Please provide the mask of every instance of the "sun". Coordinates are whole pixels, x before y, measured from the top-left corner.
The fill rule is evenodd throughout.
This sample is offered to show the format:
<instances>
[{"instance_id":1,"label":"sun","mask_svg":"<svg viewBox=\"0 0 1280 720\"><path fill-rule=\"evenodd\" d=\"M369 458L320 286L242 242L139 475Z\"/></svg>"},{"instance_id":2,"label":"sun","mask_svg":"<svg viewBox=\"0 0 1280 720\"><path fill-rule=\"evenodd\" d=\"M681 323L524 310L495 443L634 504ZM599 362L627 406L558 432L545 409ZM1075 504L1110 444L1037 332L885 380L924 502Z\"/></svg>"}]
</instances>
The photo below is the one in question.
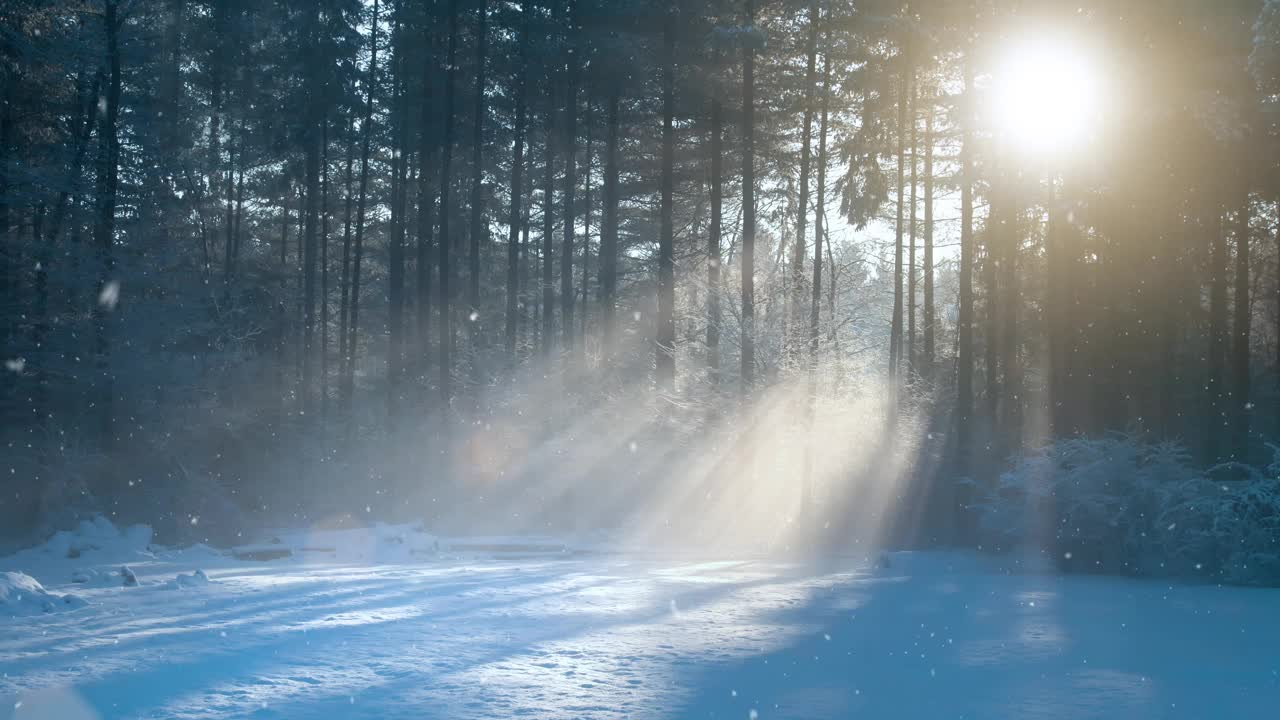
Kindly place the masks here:
<instances>
[{"instance_id":1,"label":"sun","mask_svg":"<svg viewBox=\"0 0 1280 720\"><path fill-rule=\"evenodd\" d=\"M1006 48L993 72L992 80L994 120L1002 135L1019 151L1035 155L1056 155L1077 150L1091 140L1096 131L1102 79L1088 51L1064 38L1047 35L1025 37Z\"/></svg>"}]
</instances>

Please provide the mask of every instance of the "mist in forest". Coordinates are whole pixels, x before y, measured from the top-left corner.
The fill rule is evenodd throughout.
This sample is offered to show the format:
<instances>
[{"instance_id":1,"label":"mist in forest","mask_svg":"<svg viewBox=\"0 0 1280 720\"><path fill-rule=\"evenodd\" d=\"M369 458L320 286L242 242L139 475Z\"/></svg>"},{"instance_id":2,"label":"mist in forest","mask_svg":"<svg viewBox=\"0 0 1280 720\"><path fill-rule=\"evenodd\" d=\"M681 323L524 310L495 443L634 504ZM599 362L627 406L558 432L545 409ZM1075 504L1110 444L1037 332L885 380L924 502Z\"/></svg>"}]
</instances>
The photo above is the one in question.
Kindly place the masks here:
<instances>
[{"instance_id":1,"label":"mist in forest","mask_svg":"<svg viewBox=\"0 0 1280 720\"><path fill-rule=\"evenodd\" d=\"M5 366L0 403L8 483L0 508L6 542L25 543L94 515L152 524L166 541L229 544L276 527L414 521L451 533L580 535L610 542L813 555L939 545L1058 553L1064 543L1096 544L1097 567L1153 573L1144 525L1173 513L1194 528L1249 506L1249 527L1184 537L1226 572L1234 561L1213 548L1247 541L1274 523L1275 445L1280 433L1279 5L1274 2L1037 2L458 0L170 0L165 2L12 0L0 12L0 328ZM1122 507L1122 519L1098 517L1098 504Z\"/></svg>"}]
</instances>

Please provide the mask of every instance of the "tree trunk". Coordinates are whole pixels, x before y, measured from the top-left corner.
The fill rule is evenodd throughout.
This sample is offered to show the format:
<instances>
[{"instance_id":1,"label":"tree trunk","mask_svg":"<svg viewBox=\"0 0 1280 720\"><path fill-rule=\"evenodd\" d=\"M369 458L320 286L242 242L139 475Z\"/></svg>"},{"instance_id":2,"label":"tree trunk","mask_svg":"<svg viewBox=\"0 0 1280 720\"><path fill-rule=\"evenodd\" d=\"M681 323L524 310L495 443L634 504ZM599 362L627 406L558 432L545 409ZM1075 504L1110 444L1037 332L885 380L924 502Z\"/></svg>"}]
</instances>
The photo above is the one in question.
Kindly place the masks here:
<instances>
[{"instance_id":1,"label":"tree trunk","mask_svg":"<svg viewBox=\"0 0 1280 720\"><path fill-rule=\"evenodd\" d=\"M754 306L755 234L756 210L755 206L754 99L754 74L755 52L754 41L749 35L743 53L743 115L742 122L743 136L742 201L743 205L741 271L741 378L744 395L749 393L754 383L754 339L755 329ZM753 0L746 0L745 25L748 30L754 30L754 13Z\"/></svg>"},{"instance_id":2,"label":"tree trunk","mask_svg":"<svg viewBox=\"0 0 1280 720\"><path fill-rule=\"evenodd\" d=\"M1003 200L1005 204L1004 221L1000 228L1000 242L1004 253L1000 265L1002 285L1004 294L1001 339L1003 381L1001 402L1002 412L1001 423L1004 438L1008 443L1006 450L1015 451L1021 448L1022 388L1019 355L1018 318L1021 301L1019 288L1018 265L1021 243L1019 215L1020 207L1015 190L1018 175L1008 170L1001 177Z\"/></svg>"},{"instance_id":3,"label":"tree trunk","mask_svg":"<svg viewBox=\"0 0 1280 720\"><path fill-rule=\"evenodd\" d=\"M822 296L823 246L825 231L826 173L828 164L827 147L831 71L829 61L829 52L823 52L822 91L819 132L819 143L817 161L817 195L815 209L814 245L809 337L810 370L816 367L820 332L820 308Z\"/></svg>"},{"instance_id":4,"label":"tree trunk","mask_svg":"<svg viewBox=\"0 0 1280 720\"><path fill-rule=\"evenodd\" d=\"M319 126L323 119L319 67L319 6L310 12L308 41L311 45L311 66L307 70L306 86L308 107L303 130L305 186L305 211L303 274L304 281L303 318L303 374L301 390L304 410L310 410L315 388L315 353L314 342L316 318L316 273L318 241L319 181Z\"/></svg>"},{"instance_id":5,"label":"tree trunk","mask_svg":"<svg viewBox=\"0 0 1280 720\"><path fill-rule=\"evenodd\" d=\"M984 234L984 259L983 266L985 327L984 334L985 391L986 411L991 429L994 433L997 424L1000 395L999 379L1000 337L999 325L1000 301L999 273L1001 232L999 220L1002 210L997 192L988 190L988 214Z\"/></svg>"},{"instance_id":6,"label":"tree trunk","mask_svg":"<svg viewBox=\"0 0 1280 720\"><path fill-rule=\"evenodd\" d=\"M907 122L907 95L909 84L906 67L901 72L897 102L898 115L897 138L896 202L894 260L893 303L890 338L889 383L895 413L902 362L901 352L903 329L903 269L905 162L905 142Z\"/></svg>"},{"instance_id":7,"label":"tree trunk","mask_svg":"<svg viewBox=\"0 0 1280 720\"><path fill-rule=\"evenodd\" d=\"M918 365L916 355L916 316L917 274L916 251L917 246L918 158L918 105L919 85L916 71L913 66L909 82L910 86L908 120L910 124L910 182L908 228L906 313L907 311L907 328L905 338L906 349L904 356L909 380L913 380L918 372Z\"/></svg>"},{"instance_id":8,"label":"tree trunk","mask_svg":"<svg viewBox=\"0 0 1280 720\"><path fill-rule=\"evenodd\" d=\"M713 54L710 96L710 159L710 221L707 245L707 327L706 336L708 372L708 380L714 389L720 381L721 287L721 255L723 170L722 165L723 143L723 117L721 89L721 58L718 50ZM717 2L716 23L720 21L720 6Z\"/></svg>"},{"instance_id":9,"label":"tree trunk","mask_svg":"<svg viewBox=\"0 0 1280 720\"><path fill-rule=\"evenodd\" d=\"M585 134L583 191L584 231L581 258L581 312L578 313L579 321L578 339L581 356L585 356L590 310L589 298L590 286L589 273L590 269L592 212L592 184L594 165L592 132L594 120L591 92L588 86L584 102L586 114L585 121Z\"/></svg>"},{"instance_id":10,"label":"tree trunk","mask_svg":"<svg viewBox=\"0 0 1280 720\"><path fill-rule=\"evenodd\" d=\"M419 133L418 210L418 229L416 241L416 324L417 348L415 367L424 383L430 356L431 287L433 268L432 248L437 185L433 182L430 170L436 147L437 117L433 100L438 69L432 11L428 11L424 20L421 40L423 57L422 78L423 92Z\"/></svg>"},{"instance_id":11,"label":"tree trunk","mask_svg":"<svg viewBox=\"0 0 1280 720\"><path fill-rule=\"evenodd\" d=\"M532 279L532 248L530 240L534 185L533 180L533 160L532 145L528 137L528 119L526 125L526 145L528 149L525 155L525 166L524 173L527 178L525 196L522 204L519 294L519 340L521 349L527 358L529 349L533 347L532 326L532 311L536 306L535 295L531 293Z\"/></svg>"},{"instance_id":12,"label":"tree trunk","mask_svg":"<svg viewBox=\"0 0 1280 720\"><path fill-rule=\"evenodd\" d=\"M610 364L615 351L616 335L615 309L616 305L618 218L619 191L618 184L618 168L619 91L615 82L610 88L607 111L606 150L604 176L601 242L599 261L599 274L601 290L602 357L606 367Z\"/></svg>"},{"instance_id":13,"label":"tree trunk","mask_svg":"<svg viewBox=\"0 0 1280 720\"><path fill-rule=\"evenodd\" d=\"M553 279L554 183L555 129L555 117L554 102L548 104L545 121L544 172L542 214L543 212L541 277L542 293L541 308L542 312L540 345L543 355L549 357L552 349L552 335L554 294ZM551 84L554 95L554 80Z\"/></svg>"},{"instance_id":14,"label":"tree trunk","mask_svg":"<svg viewBox=\"0 0 1280 720\"><path fill-rule=\"evenodd\" d=\"M11 203L10 158L14 151L14 140L17 108L16 89L18 78L16 70L11 71L7 62L4 67L0 67L0 81L4 84L0 89L0 308L13 308L17 301L17 285L13 272L18 260L12 255L17 245L16 238L11 235ZM0 347L8 348L14 331L15 313L7 311L0 312Z\"/></svg>"},{"instance_id":15,"label":"tree trunk","mask_svg":"<svg viewBox=\"0 0 1280 720\"><path fill-rule=\"evenodd\" d=\"M96 174L94 244L96 248L99 275L93 312L95 341L95 373L97 377L96 399L102 447L110 448L114 440L114 375L111 369L111 338L109 314L115 310L120 287L112 278L114 271L114 240L119 164L119 144L117 128L121 95L121 53L118 35L121 22L118 13L118 0L105 0L104 19L108 74L105 96L99 98L99 149Z\"/></svg>"},{"instance_id":16,"label":"tree trunk","mask_svg":"<svg viewBox=\"0 0 1280 720\"><path fill-rule=\"evenodd\" d=\"M807 225L813 115L814 115L813 98L816 76L816 52L819 18L819 10L816 3L812 3L809 9L803 103L803 110L799 188L796 218L796 232L790 263L791 292L788 301L790 305L790 330L788 334L788 360L793 363L799 362L799 350L801 346L804 293L804 261L807 239Z\"/></svg>"},{"instance_id":17,"label":"tree trunk","mask_svg":"<svg viewBox=\"0 0 1280 720\"><path fill-rule=\"evenodd\" d=\"M485 108L486 62L488 35L488 0L480 0L478 9L477 28L475 92L475 101L472 132L472 182L470 196L470 216L467 301L468 305L467 325L470 341L471 366L473 383L480 381L478 349L481 337L480 309L481 242L485 234L483 190L483 145Z\"/></svg>"},{"instance_id":18,"label":"tree trunk","mask_svg":"<svg viewBox=\"0 0 1280 720\"><path fill-rule=\"evenodd\" d=\"M209 76L209 130L207 178L208 191L207 198L216 209L218 198L218 183L214 178L222 165L221 156L221 122L225 104L224 96L229 52L227 46L229 31L228 27L231 2L212 2L212 49L208 72Z\"/></svg>"},{"instance_id":19,"label":"tree trunk","mask_svg":"<svg viewBox=\"0 0 1280 720\"><path fill-rule=\"evenodd\" d=\"M933 379L935 353L935 331L933 237L934 225L933 211L934 191L933 158L934 141L933 126L935 107L932 94L931 92L926 109L924 147L924 183L923 274L923 347L918 362L920 372L928 381Z\"/></svg>"},{"instance_id":20,"label":"tree trunk","mask_svg":"<svg viewBox=\"0 0 1280 720\"><path fill-rule=\"evenodd\" d=\"M372 14L370 66L367 75L367 87L364 114L361 125L361 155L351 279L349 317L343 373L342 393L345 410L349 417L352 409L354 386L354 368L357 355L357 341L359 326L360 287L369 173L370 148L373 122L374 95L377 84L377 67L379 0L374 0Z\"/></svg>"},{"instance_id":21,"label":"tree trunk","mask_svg":"<svg viewBox=\"0 0 1280 720\"><path fill-rule=\"evenodd\" d=\"M973 341L974 309L973 277L974 257L973 214L973 169L974 77L971 43L966 49L962 72L964 84L960 117L961 144L960 151L960 213L959 304L957 326L957 394L955 418L957 458L956 479L967 479L971 471L972 443L974 352ZM955 510L962 539L967 532L967 516L971 493L965 485L961 484L957 486L958 496Z\"/></svg>"},{"instance_id":22,"label":"tree trunk","mask_svg":"<svg viewBox=\"0 0 1280 720\"><path fill-rule=\"evenodd\" d=\"M506 290L505 347L508 362L512 368L517 364L516 343L519 306L518 299L519 232L522 215L521 206L523 198L522 184L523 180L527 85L527 72L530 38L530 26L533 3L525 2L522 15L519 44L519 60L516 96L516 113L513 144L513 157L511 169L511 181Z\"/></svg>"},{"instance_id":23,"label":"tree trunk","mask_svg":"<svg viewBox=\"0 0 1280 720\"><path fill-rule=\"evenodd\" d=\"M321 415L322 420L328 416L329 374L329 308L330 298L329 275L329 203L328 122L327 118L322 121L321 144L321 181L320 276L320 381ZM239 220L237 220L237 236L239 233Z\"/></svg>"},{"instance_id":24,"label":"tree trunk","mask_svg":"<svg viewBox=\"0 0 1280 720\"><path fill-rule=\"evenodd\" d=\"M454 321L452 309L453 266L452 247L454 241L449 228L450 207L451 167L453 144L457 46L458 42L458 0L448 0L447 6L448 20L448 41L446 59L446 67L443 144L441 162L439 212L439 249L438 256L440 297L439 376L442 410L447 412L453 395L452 378L452 353L454 341Z\"/></svg>"},{"instance_id":25,"label":"tree trunk","mask_svg":"<svg viewBox=\"0 0 1280 720\"><path fill-rule=\"evenodd\" d=\"M564 65L566 69L563 136L565 164L565 175L563 197L564 218L563 223L563 240L561 252L561 295L563 348L566 353L574 353L574 314L575 294L573 278L573 264L575 237L575 195L577 179L576 155L577 145L577 80L579 59L574 55L578 41L576 0L568 0L567 14L568 34L565 45Z\"/></svg>"},{"instance_id":26,"label":"tree trunk","mask_svg":"<svg viewBox=\"0 0 1280 720\"><path fill-rule=\"evenodd\" d=\"M353 197L352 188L355 148L353 123L349 120L347 124L347 138L345 171L343 184L344 206L344 218L341 267L339 280L340 290L338 341L339 339L339 384L345 376L346 360L348 354L347 341L348 317L350 289L351 240ZM287 207L285 211L287 229Z\"/></svg>"},{"instance_id":27,"label":"tree trunk","mask_svg":"<svg viewBox=\"0 0 1280 720\"><path fill-rule=\"evenodd\" d=\"M388 248L388 299L387 406L389 429L396 431L402 391L401 384L403 373L403 336L405 296L405 240L407 220L405 214L408 159L406 155L407 147L407 109L406 48L403 19L404 5L397 9L392 38L393 58L393 77L391 158L392 170Z\"/></svg>"},{"instance_id":28,"label":"tree trunk","mask_svg":"<svg viewBox=\"0 0 1280 720\"><path fill-rule=\"evenodd\" d=\"M225 206L223 262L223 290L224 300L229 299L229 285L232 273L234 248L235 195L234 191L235 169L238 158L237 147L229 143L227 168L225 174ZM233 133L232 121L228 120L228 134ZM239 145L239 151L243 149L242 141Z\"/></svg>"},{"instance_id":29,"label":"tree trunk","mask_svg":"<svg viewBox=\"0 0 1280 720\"><path fill-rule=\"evenodd\" d=\"M1065 231L1063 213L1065 209L1065 203L1056 191L1054 176L1050 175L1047 179L1049 194L1047 205L1048 218L1045 238L1046 328L1048 351L1048 396L1050 427L1055 436L1065 435L1069 429L1066 410L1069 402L1066 391L1066 375L1067 298L1064 281L1067 269L1063 238Z\"/></svg>"},{"instance_id":30,"label":"tree trunk","mask_svg":"<svg viewBox=\"0 0 1280 720\"><path fill-rule=\"evenodd\" d=\"M1238 223L1235 234L1236 246L1232 355L1231 416L1231 448L1234 461L1247 463L1250 459L1248 451L1251 413L1250 394L1250 335L1251 325L1250 292L1250 201L1247 191L1238 211Z\"/></svg>"},{"instance_id":31,"label":"tree trunk","mask_svg":"<svg viewBox=\"0 0 1280 720\"><path fill-rule=\"evenodd\" d=\"M675 357L674 300L674 229L673 224L674 104L675 40L676 9L674 3L668 5L663 29L662 108L663 117L660 226L657 295L657 325L655 335L655 357L656 381L659 391L674 392Z\"/></svg>"},{"instance_id":32,"label":"tree trunk","mask_svg":"<svg viewBox=\"0 0 1280 720\"><path fill-rule=\"evenodd\" d=\"M1215 207L1216 221L1216 231L1212 240L1210 264L1210 284L1208 382L1208 399L1209 409L1205 436L1206 462L1211 465L1222 461L1221 437L1225 419L1224 398L1224 374L1226 351L1227 299L1227 247L1221 207Z\"/></svg>"}]
</instances>

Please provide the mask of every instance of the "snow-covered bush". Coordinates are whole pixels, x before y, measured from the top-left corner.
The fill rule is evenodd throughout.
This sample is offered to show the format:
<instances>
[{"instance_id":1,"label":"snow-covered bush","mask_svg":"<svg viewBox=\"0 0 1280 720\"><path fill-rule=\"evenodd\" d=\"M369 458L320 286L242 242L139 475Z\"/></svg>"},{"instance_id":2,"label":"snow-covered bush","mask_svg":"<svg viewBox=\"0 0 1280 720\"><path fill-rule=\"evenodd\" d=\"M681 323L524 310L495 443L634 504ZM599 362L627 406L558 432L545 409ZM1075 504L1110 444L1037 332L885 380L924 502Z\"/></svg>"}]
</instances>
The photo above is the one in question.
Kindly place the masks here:
<instances>
[{"instance_id":1,"label":"snow-covered bush","mask_svg":"<svg viewBox=\"0 0 1280 720\"><path fill-rule=\"evenodd\" d=\"M1037 550L1049 554L1061 569L1083 572L1118 572L1143 575L1198 576L1234 583L1280 585L1280 455L1266 471L1238 464L1199 471L1181 446L1168 443L1145 443L1131 436L1113 435L1104 437L1063 439L1022 456L993 488L980 488L975 508L988 545L998 550Z\"/></svg>"}]
</instances>

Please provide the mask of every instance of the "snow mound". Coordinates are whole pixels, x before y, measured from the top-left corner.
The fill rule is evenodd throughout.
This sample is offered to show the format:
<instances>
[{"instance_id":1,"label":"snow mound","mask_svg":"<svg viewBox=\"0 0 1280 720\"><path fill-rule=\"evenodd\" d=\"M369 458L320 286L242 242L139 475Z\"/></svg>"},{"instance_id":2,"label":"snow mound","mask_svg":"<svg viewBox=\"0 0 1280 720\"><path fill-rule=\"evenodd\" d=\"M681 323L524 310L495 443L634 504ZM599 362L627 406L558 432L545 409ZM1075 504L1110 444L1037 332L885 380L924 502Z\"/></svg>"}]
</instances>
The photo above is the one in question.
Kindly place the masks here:
<instances>
[{"instance_id":1,"label":"snow mound","mask_svg":"<svg viewBox=\"0 0 1280 720\"><path fill-rule=\"evenodd\" d=\"M117 569L104 571L91 568L83 568L73 571L71 575L71 582L89 587L133 587L139 584L136 575L127 565L122 565Z\"/></svg>"},{"instance_id":2,"label":"snow mound","mask_svg":"<svg viewBox=\"0 0 1280 720\"><path fill-rule=\"evenodd\" d=\"M121 561L150 555L149 546L152 540L152 529L142 524L125 528L118 528L101 515L81 522L74 530L57 532L42 545L24 551L18 555L36 555L48 558L76 560L83 559L98 561Z\"/></svg>"},{"instance_id":3,"label":"snow mound","mask_svg":"<svg viewBox=\"0 0 1280 720\"><path fill-rule=\"evenodd\" d=\"M175 589L199 587L209 586L210 580L202 570L198 569L193 572L188 574L179 574L165 586L170 589Z\"/></svg>"},{"instance_id":4,"label":"snow mound","mask_svg":"<svg viewBox=\"0 0 1280 720\"><path fill-rule=\"evenodd\" d=\"M0 613L7 616L28 616L77 609L88 604L82 599L73 595L60 596L47 592L41 584L32 577L20 572L0 572Z\"/></svg>"}]
</instances>

